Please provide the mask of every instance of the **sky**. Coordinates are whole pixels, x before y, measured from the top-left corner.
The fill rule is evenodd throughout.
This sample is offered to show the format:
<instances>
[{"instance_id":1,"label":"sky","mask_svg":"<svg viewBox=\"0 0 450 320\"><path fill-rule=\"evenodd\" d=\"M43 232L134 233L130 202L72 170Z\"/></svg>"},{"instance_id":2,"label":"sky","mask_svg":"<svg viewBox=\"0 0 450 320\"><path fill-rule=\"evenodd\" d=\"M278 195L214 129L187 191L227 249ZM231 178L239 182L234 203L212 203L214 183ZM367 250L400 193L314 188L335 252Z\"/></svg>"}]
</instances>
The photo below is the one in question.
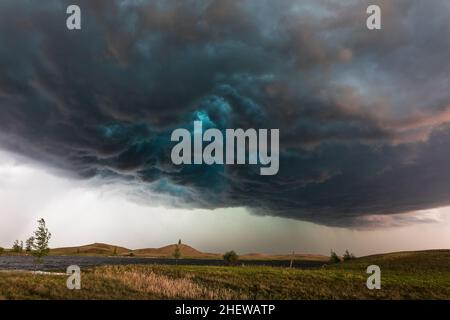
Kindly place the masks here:
<instances>
[{"instance_id":1,"label":"sky","mask_svg":"<svg viewBox=\"0 0 450 320\"><path fill-rule=\"evenodd\" d=\"M341 252L347 248L358 255L390 251L450 247L450 42L450 3L445 0L369 1L382 9L382 30L367 30L366 23L368 1L298 0L270 1L266 0L98 1L78 1L82 14L82 30L68 31L65 25L67 1L47 1L43 4L21 0L0 2L0 246L8 247L17 238L26 239L40 217L45 217L54 236L51 246L77 245L97 241L137 248L162 246L180 239L202 251L283 252L329 253L331 248ZM280 130L279 173L273 176L261 176L257 165L176 165L172 163L170 133L181 127L192 131L193 121L202 121L204 128L260 128Z\"/></svg>"},{"instance_id":2,"label":"sky","mask_svg":"<svg viewBox=\"0 0 450 320\"><path fill-rule=\"evenodd\" d=\"M401 217L391 220L386 217L374 216L374 220L384 220L384 228L354 229L331 227L295 220L268 216L262 217L250 213L244 208L235 208L208 210L187 210L144 205L130 199L120 186L100 187L95 183L80 180L74 181L14 155L0 152L0 198L2 205L2 222L0 226L0 246L10 247L15 239L27 239L36 227L36 220L43 217L53 235L51 247L83 245L87 243L104 242L132 248L158 247L177 242L180 237L185 243L207 252L223 252L234 249L240 253L291 253L291 252L328 255L332 249L342 254L347 248L359 256L363 255L395 251L446 248L450 248L450 208L442 208L413 213L416 223L400 224Z\"/></svg>"}]
</instances>

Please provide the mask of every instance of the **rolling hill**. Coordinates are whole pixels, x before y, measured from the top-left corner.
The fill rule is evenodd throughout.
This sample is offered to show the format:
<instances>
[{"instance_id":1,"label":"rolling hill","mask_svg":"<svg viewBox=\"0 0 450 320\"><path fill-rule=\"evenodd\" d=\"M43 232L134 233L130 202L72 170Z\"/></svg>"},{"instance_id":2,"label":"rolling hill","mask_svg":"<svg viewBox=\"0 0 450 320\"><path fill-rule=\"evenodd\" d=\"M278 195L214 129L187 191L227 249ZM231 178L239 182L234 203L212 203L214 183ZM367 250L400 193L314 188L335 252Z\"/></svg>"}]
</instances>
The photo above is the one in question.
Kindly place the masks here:
<instances>
[{"instance_id":1,"label":"rolling hill","mask_svg":"<svg viewBox=\"0 0 450 320\"><path fill-rule=\"evenodd\" d=\"M156 258L171 258L176 246L177 245L173 244L158 248L149 248L133 249L102 243L95 243L76 247L67 247L51 249L50 254L53 255L105 255L110 256L114 255L123 256L130 256ZM180 247L181 256L185 258L212 259L222 259L223 253L212 253L202 252L186 244L181 244ZM284 255L273 255L258 253L249 253L247 254L240 255L240 260L290 260L293 256L288 254ZM328 257L321 255L295 254L295 260L316 261L328 261Z\"/></svg>"},{"instance_id":2,"label":"rolling hill","mask_svg":"<svg viewBox=\"0 0 450 320\"><path fill-rule=\"evenodd\" d=\"M446 249L442 249L440 250L406 251L372 255L362 257L342 263L334 265L336 268L355 269L364 269L370 265L378 265L384 270L400 270L405 272L418 271L422 272L443 271L450 271L450 250Z\"/></svg>"},{"instance_id":3,"label":"rolling hill","mask_svg":"<svg viewBox=\"0 0 450 320\"><path fill-rule=\"evenodd\" d=\"M169 245L159 248L148 248L133 250L133 252L136 256L159 257L171 257L177 245L173 244ZM180 244L180 252L182 257L197 258L221 258L221 255L212 253L204 253L190 246L185 244Z\"/></svg>"},{"instance_id":4,"label":"rolling hill","mask_svg":"<svg viewBox=\"0 0 450 320\"><path fill-rule=\"evenodd\" d=\"M75 247L67 247L51 249L50 252L51 255L74 255L78 254L91 255L114 255L112 254L122 255L131 252L132 250L123 247L117 246L101 243L96 243L92 244Z\"/></svg>"}]
</instances>

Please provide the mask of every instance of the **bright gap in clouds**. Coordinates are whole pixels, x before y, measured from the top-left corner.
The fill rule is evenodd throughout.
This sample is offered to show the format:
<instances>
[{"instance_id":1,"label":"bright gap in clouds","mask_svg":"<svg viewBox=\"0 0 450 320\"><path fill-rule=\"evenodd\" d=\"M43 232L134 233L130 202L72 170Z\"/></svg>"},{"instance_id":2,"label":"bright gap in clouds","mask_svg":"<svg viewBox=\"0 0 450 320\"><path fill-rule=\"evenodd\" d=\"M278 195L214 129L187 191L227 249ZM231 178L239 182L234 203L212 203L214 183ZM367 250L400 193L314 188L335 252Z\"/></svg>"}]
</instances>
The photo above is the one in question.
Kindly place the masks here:
<instances>
[{"instance_id":1,"label":"bright gap in clouds","mask_svg":"<svg viewBox=\"0 0 450 320\"><path fill-rule=\"evenodd\" d=\"M327 227L299 221L275 217L251 215L245 208L234 208L210 210L199 210L177 209L139 204L130 200L121 190L109 185L104 187L94 186L88 181L73 180L51 173L44 168L7 153L0 152L0 247L10 247L15 239L24 240L31 235L38 218L44 217L53 236L50 247L81 245L94 242L104 242L131 248L156 247L174 243L180 238L186 243L202 251L217 252L233 249L241 252L289 253L294 250L298 253L315 253L328 254L331 248L341 253L347 248L357 255L362 255L381 252L438 248L450 248L450 208L435 209L406 215L366 217L378 228L371 230L354 230ZM415 222L404 227L404 221Z\"/></svg>"}]
</instances>

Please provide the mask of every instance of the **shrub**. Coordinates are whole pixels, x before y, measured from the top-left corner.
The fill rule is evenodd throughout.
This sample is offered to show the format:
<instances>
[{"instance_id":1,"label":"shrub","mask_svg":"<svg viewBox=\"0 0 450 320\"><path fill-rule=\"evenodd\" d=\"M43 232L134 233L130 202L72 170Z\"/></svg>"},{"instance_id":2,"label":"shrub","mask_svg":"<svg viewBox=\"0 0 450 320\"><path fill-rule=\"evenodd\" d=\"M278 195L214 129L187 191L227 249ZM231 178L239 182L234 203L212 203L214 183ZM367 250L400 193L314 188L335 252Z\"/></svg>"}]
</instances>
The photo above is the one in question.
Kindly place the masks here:
<instances>
[{"instance_id":1,"label":"shrub","mask_svg":"<svg viewBox=\"0 0 450 320\"><path fill-rule=\"evenodd\" d=\"M355 259L355 256L347 250L346 250L343 257L343 260L346 261L350 260Z\"/></svg>"},{"instance_id":2,"label":"shrub","mask_svg":"<svg viewBox=\"0 0 450 320\"><path fill-rule=\"evenodd\" d=\"M223 257L224 261L228 264L234 264L238 261L239 257L235 251L229 251L225 253Z\"/></svg>"},{"instance_id":3,"label":"shrub","mask_svg":"<svg viewBox=\"0 0 450 320\"><path fill-rule=\"evenodd\" d=\"M341 262L341 260L337 254L332 249L331 251L330 258L330 262L333 263L337 263Z\"/></svg>"},{"instance_id":4,"label":"shrub","mask_svg":"<svg viewBox=\"0 0 450 320\"><path fill-rule=\"evenodd\" d=\"M23 241L19 242L19 240L15 240L14 245L13 243L12 251L16 253L21 253L23 250Z\"/></svg>"},{"instance_id":5,"label":"shrub","mask_svg":"<svg viewBox=\"0 0 450 320\"><path fill-rule=\"evenodd\" d=\"M1 256L4 252L4 248L2 247L0 247L0 254Z\"/></svg>"}]
</instances>

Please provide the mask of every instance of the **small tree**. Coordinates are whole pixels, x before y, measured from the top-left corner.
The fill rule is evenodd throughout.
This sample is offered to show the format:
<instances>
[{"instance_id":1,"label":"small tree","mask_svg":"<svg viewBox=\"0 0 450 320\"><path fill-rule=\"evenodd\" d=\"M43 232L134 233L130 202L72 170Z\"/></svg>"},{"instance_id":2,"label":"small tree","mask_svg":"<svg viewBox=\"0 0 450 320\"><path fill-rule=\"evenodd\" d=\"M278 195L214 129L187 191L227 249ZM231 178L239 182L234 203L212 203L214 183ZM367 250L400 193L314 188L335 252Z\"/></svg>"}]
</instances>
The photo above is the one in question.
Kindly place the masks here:
<instances>
[{"instance_id":1,"label":"small tree","mask_svg":"<svg viewBox=\"0 0 450 320\"><path fill-rule=\"evenodd\" d=\"M0 247L0 255L2 255L4 251L4 248L2 247Z\"/></svg>"},{"instance_id":2,"label":"small tree","mask_svg":"<svg viewBox=\"0 0 450 320\"><path fill-rule=\"evenodd\" d=\"M15 240L14 245L13 243L12 251L16 253L21 253L23 250L23 241L19 242L19 240Z\"/></svg>"},{"instance_id":3,"label":"small tree","mask_svg":"<svg viewBox=\"0 0 450 320\"><path fill-rule=\"evenodd\" d=\"M38 221L38 228L34 233L34 241L32 246L33 250L33 254L36 258L37 261L40 262L44 256L48 255L49 251L49 249L48 245L51 238L51 234L48 230L46 226L45 220L43 218L39 220Z\"/></svg>"},{"instance_id":4,"label":"small tree","mask_svg":"<svg viewBox=\"0 0 450 320\"><path fill-rule=\"evenodd\" d=\"M117 247L114 247L113 254L113 256L117 256Z\"/></svg>"},{"instance_id":5,"label":"small tree","mask_svg":"<svg viewBox=\"0 0 450 320\"><path fill-rule=\"evenodd\" d=\"M341 262L341 260L337 254L332 249L331 251L330 258L330 262L333 263L337 263Z\"/></svg>"},{"instance_id":6,"label":"small tree","mask_svg":"<svg viewBox=\"0 0 450 320\"><path fill-rule=\"evenodd\" d=\"M343 260L346 261L350 260L355 259L355 256L347 250L346 250L343 257Z\"/></svg>"},{"instance_id":7,"label":"small tree","mask_svg":"<svg viewBox=\"0 0 450 320\"><path fill-rule=\"evenodd\" d=\"M31 236L31 237L27 239L25 243L26 245L25 249L27 253L30 253L32 251L33 247L34 240L35 240L33 236Z\"/></svg>"},{"instance_id":8,"label":"small tree","mask_svg":"<svg viewBox=\"0 0 450 320\"><path fill-rule=\"evenodd\" d=\"M179 240L177 246L176 244L173 252L172 255L176 260L176 264L178 263L178 259L182 258L181 257L181 239Z\"/></svg>"},{"instance_id":9,"label":"small tree","mask_svg":"<svg viewBox=\"0 0 450 320\"><path fill-rule=\"evenodd\" d=\"M224 254L223 258L226 263L232 265L230 264L234 264L238 261L239 257L235 251L229 251Z\"/></svg>"}]
</instances>

